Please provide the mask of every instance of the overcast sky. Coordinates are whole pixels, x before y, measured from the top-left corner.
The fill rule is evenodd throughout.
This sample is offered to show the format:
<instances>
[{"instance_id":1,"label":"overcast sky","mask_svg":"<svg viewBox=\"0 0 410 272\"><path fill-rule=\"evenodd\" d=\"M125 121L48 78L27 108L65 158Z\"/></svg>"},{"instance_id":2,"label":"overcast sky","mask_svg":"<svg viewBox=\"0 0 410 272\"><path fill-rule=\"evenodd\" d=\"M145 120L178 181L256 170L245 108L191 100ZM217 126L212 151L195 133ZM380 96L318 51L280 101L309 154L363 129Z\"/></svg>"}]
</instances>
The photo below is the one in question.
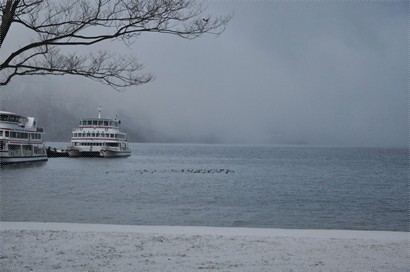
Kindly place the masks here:
<instances>
[{"instance_id":1,"label":"overcast sky","mask_svg":"<svg viewBox=\"0 0 410 272\"><path fill-rule=\"evenodd\" d=\"M137 117L144 125L171 137L193 141L206 141L261 144L279 143L326 145L371 146L408 146L408 92L407 1L364 2L348 1L299 1L295 2L277 1L213 1L208 3L207 14L221 15L235 13L224 34L218 37L207 35L191 41L163 34L142 35L131 49L146 66L145 70L156 75L155 81L120 93L98 83L84 79L71 77L23 78L2 90L4 96L17 85L29 88L28 93L34 94L35 90L52 86L62 86L55 90L63 100L68 90L80 99L87 96L91 113L100 105L110 113L122 110ZM118 45L111 43L102 46L126 50ZM16 30L13 41L20 39Z\"/></svg>"}]
</instances>

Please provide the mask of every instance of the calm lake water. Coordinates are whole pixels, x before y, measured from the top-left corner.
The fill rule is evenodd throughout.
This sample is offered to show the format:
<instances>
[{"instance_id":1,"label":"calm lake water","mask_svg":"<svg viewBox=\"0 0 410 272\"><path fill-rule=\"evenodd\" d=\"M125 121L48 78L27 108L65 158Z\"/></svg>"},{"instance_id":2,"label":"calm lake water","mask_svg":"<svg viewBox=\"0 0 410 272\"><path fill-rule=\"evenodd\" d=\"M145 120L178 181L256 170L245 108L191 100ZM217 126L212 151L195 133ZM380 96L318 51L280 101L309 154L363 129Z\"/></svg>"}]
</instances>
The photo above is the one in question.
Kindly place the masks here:
<instances>
[{"instance_id":1,"label":"calm lake water","mask_svg":"<svg viewBox=\"0 0 410 272\"><path fill-rule=\"evenodd\" d=\"M127 158L51 158L45 164L12 166L1 166L1 193L2 221L70 222L151 225L173 225L333 229L380 230L408 231L409 198L408 177L408 154L407 149L339 148L284 146L205 145L185 144L131 144L132 156ZM60 143L47 143L52 146L67 146Z\"/></svg>"}]
</instances>

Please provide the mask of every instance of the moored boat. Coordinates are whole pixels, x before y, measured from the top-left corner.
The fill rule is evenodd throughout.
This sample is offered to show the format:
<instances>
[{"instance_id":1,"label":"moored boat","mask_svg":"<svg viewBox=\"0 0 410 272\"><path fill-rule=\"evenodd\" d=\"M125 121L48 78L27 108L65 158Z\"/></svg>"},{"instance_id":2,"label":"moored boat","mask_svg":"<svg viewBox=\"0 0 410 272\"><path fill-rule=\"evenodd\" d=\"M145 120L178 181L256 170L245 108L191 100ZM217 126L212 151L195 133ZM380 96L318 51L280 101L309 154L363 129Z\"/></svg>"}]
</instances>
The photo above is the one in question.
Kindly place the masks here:
<instances>
[{"instance_id":1,"label":"moored boat","mask_svg":"<svg viewBox=\"0 0 410 272\"><path fill-rule=\"evenodd\" d=\"M37 127L37 120L33 117L26 117L12 112L0 111L0 160L1 164L23 163L28 162L33 162L48 161L43 140L44 130Z\"/></svg>"},{"instance_id":2,"label":"moored boat","mask_svg":"<svg viewBox=\"0 0 410 272\"><path fill-rule=\"evenodd\" d=\"M56 148L51 149L51 147L48 147L46 150L47 156L50 157L68 157L69 155L67 150L56 149Z\"/></svg>"},{"instance_id":3,"label":"moored boat","mask_svg":"<svg viewBox=\"0 0 410 272\"><path fill-rule=\"evenodd\" d=\"M128 144L126 131L121 128L121 121L117 119L103 118L101 116L101 109L99 108L98 118L82 118L80 121L79 127L72 129L71 145L67 149L70 157L126 157L131 155L131 151Z\"/></svg>"}]
</instances>

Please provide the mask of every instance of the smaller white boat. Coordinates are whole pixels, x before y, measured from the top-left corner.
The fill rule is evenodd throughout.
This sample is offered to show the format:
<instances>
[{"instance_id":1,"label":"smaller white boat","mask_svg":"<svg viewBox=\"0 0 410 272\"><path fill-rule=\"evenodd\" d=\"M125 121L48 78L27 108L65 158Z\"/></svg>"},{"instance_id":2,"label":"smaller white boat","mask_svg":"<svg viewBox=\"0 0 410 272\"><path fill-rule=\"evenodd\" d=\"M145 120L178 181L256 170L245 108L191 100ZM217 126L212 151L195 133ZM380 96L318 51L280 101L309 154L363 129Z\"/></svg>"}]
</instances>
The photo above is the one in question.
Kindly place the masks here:
<instances>
[{"instance_id":1,"label":"smaller white boat","mask_svg":"<svg viewBox=\"0 0 410 272\"><path fill-rule=\"evenodd\" d=\"M101 108L99 108L98 117L94 118L82 118L80 121L79 127L72 129L71 145L67 149L70 157L126 157L131 155L131 151L128 144L126 131L121 128L121 121L117 119L101 118Z\"/></svg>"},{"instance_id":2,"label":"smaller white boat","mask_svg":"<svg viewBox=\"0 0 410 272\"><path fill-rule=\"evenodd\" d=\"M48 161L43 139L44 132L42 128L37 128L37 120L33 117L26 117L12 112L0 111L0 160L1 164L8 164L32 162Z\"/></svg>"}]
</instances>

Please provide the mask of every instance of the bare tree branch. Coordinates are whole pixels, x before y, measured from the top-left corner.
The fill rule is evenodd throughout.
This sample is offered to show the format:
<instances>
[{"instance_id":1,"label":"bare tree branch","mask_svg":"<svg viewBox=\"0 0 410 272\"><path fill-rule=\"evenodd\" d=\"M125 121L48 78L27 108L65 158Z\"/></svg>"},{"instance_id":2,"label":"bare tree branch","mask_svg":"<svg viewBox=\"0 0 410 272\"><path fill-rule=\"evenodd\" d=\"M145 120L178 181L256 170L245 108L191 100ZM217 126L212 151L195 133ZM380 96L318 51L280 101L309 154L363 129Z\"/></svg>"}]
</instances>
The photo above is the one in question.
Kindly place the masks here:
<instances>
[{"instance_id":1,"label":"bare tree branch","mask_svg":"<svg viewBox=\"0 0 410 272\"><path fill-rule=\"evenodd\" d=\"M126 57L105 52L94 54L81 55L74 53L69 53L74 47L89 46L106 41L120 40L130 47L141 33L161 33L174 35L187 39L194 39L206 33L218 35L223 32L232 16L212 17L204 18L203 14L205 9L197 0L67 0L63 1L55 0L4 0L0 7L1 19L0 32L0 48L4 41L11 24L16 23L33 33L34 40L16 49L0 61L0 86L8 84L15 76L34 75L62 75L67 74L83 76L106 84L118 90L125 87L134 86L146 83L153 79L153 74L141 74L143 67L132 55Z\"/></svg>"}]
</instances>

